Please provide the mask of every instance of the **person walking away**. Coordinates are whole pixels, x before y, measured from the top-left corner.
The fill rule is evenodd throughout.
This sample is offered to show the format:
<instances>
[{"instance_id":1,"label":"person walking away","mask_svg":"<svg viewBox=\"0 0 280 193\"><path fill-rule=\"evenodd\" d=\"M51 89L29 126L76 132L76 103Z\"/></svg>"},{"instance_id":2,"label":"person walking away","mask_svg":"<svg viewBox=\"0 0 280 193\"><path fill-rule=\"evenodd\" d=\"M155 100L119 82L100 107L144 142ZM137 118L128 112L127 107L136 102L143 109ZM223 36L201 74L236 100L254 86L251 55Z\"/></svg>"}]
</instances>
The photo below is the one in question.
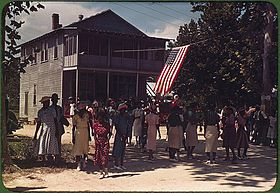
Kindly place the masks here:
<instances>
[{"instance_id":1,"label":"person walking away","mask_svg":"<svg viewBox=\"0 0 280 193\"><path fill-rule=\"evenodd\" d=\"M265 123L267 118L266 114L262 111L260 106L258 104L256 107L256 112L254 114L254 119L255 121L253 139L253 144L258 145L264 142L263 139L264 138L263 135L265 128ZM265 137L266 135L268 133L265 133Z\"/></svg>"},{"instance_id":2,"label":"person walking away","mask_svg":"<svg viewBox=\"0 0 280 193\"><path fill-rule=\"evenodd\" d=\"M64 125L68 127L69 126L69 122L68 121L64 116L62 107L57 104L59 99L58 95L57 93L53 93L51 97L52 104L51 107L54 110L58 124L58 137L57 135L58 145L59 153L57 158L56 159L59 163L61 160L61 142L62 136L65 132Z\"/></svg>"},{"instance_id":3,"label":"person walking away","mask_svg":"<svg viewBox=\"0 0 280 193\"><path fill-rule=\"evenodd\" d=\"M89 116L86 110L86 104L83 102L81 100L78 106L78 112L77 114L73 116L72 140L73 146L73 155L76 157L77 169L79 171L83 170L86 166L86 159L88 154L89 148L89 141L91 140L90 133L90 127Z\"/></svg>"},{"instance_id":4,"label":"person walking away","mask_svg":"<svg viewBox=\"0 0 280 193\"><path fill-rule=\"evenodd\" d=\"M193 159L193 152L198 142L197 127L197 123L196 110L196 106L194 103L190 105L190 108L188 112L188 123L186 131L187 139L187 146L188 148L187 153L187 158L189 159Z\"/></svg>"},{"instance_id":5,"label":"person walking away","mask_svg":"<svg viewBox=\"0 0 280 193\"><path fill-rule=\"evenodd\" d=\"M205 143L205 151L207 156L207 160L206 163L208 164L212 164L216 162L216 155L218 143L218 139L220 135L220 130L219 125L220 117L216 111L215 113L215 107L212 103L212 105L210 105L209 110L205 113L204 120L204 136L206 140ZM212 154L212 160L211 157L211 152Z\"/></svg>"},{"instance_id":6,"label":"person walking away","mask_svg":"<svg viewBox=\"0 0 280 193\"><path fill-rule=\"evenodd\" d=\"M93 126L95 141L95 156L94 160L95 165L98 165L100 170L100 179L109 177L108 176L108 166L109 148L110 128L109 120L107 118L105 110L103 108L99 108L96 115L96 121L95 121Z\"/></svg>"},{"instance_id":7,"label":"person walking away","mask_svg":"<svg viewBox=\"0 0 280 193\"><path fill-rule=\"evenodd\" d=\"M37 120L35 133L33 139L34 142L36 143L35 148L35 154L42 159L43 163L49 166L55 166L55 161L54 156L57 157L59 153L58 144L58 140L57 140L59 132L58 133L58 128L57 123L56 114L53 108L50 108L50 98L52 97L45 96L43 97L42 97L40 101L43 105L43 106L38 112L38 118ZM40 129L40 133L37 142L37 134Z\"/></svg>"},{"instance_id":8,"label":"person walking away","mask_svg":"<svg viewBox=\"0 0 280 193\"><path fill-rule=\"evenodd\" d=\"M174 160L180 161L180 153L179 151L181 147L182 138L181 126L182 123L179 116L179 108L178 106L174 106L171 110L171 112L168 118L169 129L168 134L168 143L169 155L170 161L176 161ZM177 156L176 160L175 158L175 153Z\"/></svg>"},{"instance_id":9,"label":"person walking away","mask_svg":"<svg viewBox=\"0 0 280 193\"><path fill-rule=\"evenodd\" d=\"M132 112L133 122L133 129L136 142L135 145L136 146L140 148L140 138L142 134L142 132L143 124L142 126L143 121L142 121L144 117L144 113L142 109L140 107L140 103L138 103L137 102L136 107Z\"/></svg>"},{"instance_id":10,"label":"person walking away","mask_svg":"<svg viewBox=\"0 0 280 193\"><path fill-rule=\"evenodd\" d=\"M223 115L223 131L222 135L223 141L223 146L226 150L226 156L225 161L230 161L229 150L231 150L233 156L232 161L232 163L236 163L236 159L237 159L235 152L236 140L236 135L235 120L234 111L231 107L227 106L224 111L222 117Z\"/></svg>"},{"instance_id":11,"label":"person walking away","mask_svg":"<svg viewBox=\"0 0 280 193\"><path fill-rule=\"evenodd\" d=\"M237 131L237 138L236 147L238 151L237 157L239 158L237 159L247 159L247 151L249 147L249 143L247 134L246 121L248 120L245 120L249 117L249 113L247 116L245 109L241 108L238 113L237 118L237 126L238 124ZM245 149L244 150L242 156L241 155L241 148Z\"/></svg>"},{"instance_id":12,"label":"person walking away","mask_svg":"<svg viewBox=\"0 0 280 193\"><path fill-rule=\"evenodd\" d=\"M159 128L159 117L156 113L156 109L153 105L151 106L150 107L150 113L145 116L145 122L147 125L147 148L149 155L149 160L153 160L155 159L153 155L156 150L156 139L157 131Z\"/></svg>"},{"instance_id":13,"label":"person walking away","mask_svg":"<svg viewBox=\"0 0 280 193\"><path fill-rule=\"evenodd\" d=\"M126 169L123 164L124 164L124 160L126 144L129 126L129 121L127 113L127 105L123 103L120 103L118 107L118 113L113 119L113 124L115 127L116 132L114 140L113 152L112 154L115 160L115 164L114 168L118 170L124 170Z\"/></svg>"},{"instance_id":14,"label":"person walking away","mask_svg":"<svg viewBox=\"0 0 280 193\"><path fill-rule=\"evenodd\" d=\"M276 109L273 109L270 116L269 117L269 122L270 122L268 131L267 136L267 137L270 141L270 142L269 146L272 147L277 147L277 113Z\"/></svg>"}]
</instances>

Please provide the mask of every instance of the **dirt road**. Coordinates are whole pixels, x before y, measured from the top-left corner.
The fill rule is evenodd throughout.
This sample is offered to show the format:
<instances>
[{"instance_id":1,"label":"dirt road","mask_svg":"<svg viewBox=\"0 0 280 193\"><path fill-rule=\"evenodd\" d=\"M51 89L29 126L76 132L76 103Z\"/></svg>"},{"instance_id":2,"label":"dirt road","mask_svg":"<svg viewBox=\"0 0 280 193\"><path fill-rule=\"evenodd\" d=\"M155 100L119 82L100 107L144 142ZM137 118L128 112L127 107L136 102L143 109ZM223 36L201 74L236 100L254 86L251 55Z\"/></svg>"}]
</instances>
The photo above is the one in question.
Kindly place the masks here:
<instances>
[{"instance_id":1,"label":"dirt road","mask_svg":"<svg viewBox=\"0 0 280 193\"><path fill-rule=\"evenodd\" d=\"M149 162L146 153L141 153L139 149L135 147L128 147L127 150L125 166L127 167L127 171L119 172L111 168L114 164L110 161L110 178L100 180L97 168L93 166L91 161L85 171L77 171L74 164L66 169L53 169L43 170L40 168L27 169L23 172L3 175L5 186L11 190L16 191L115 191L238 191L265 191L269 190L275 185L277 172L276 167L277 158L276 149L260 146L255 146L251 145L248 154L249 159L245 161L239 161L238 164L233 165L227 162L223 161L224 153L224 148L218 148L218 163L214 165L209 165L205 164L204 146L204 139L200 132L199 139L199 143L195 151L195 160L186 160L186 152L182 152L183 161L178 163L168 161L168 152L165 151L166 144L165 137L165 127L161 128L163 139L158 140L158 147L155 161ZM33 136L35 129L29 126L16 132L19 134ZM70 127L67 131L63 138L63 143L70 143Z\"/></svg>"}]
</instances>

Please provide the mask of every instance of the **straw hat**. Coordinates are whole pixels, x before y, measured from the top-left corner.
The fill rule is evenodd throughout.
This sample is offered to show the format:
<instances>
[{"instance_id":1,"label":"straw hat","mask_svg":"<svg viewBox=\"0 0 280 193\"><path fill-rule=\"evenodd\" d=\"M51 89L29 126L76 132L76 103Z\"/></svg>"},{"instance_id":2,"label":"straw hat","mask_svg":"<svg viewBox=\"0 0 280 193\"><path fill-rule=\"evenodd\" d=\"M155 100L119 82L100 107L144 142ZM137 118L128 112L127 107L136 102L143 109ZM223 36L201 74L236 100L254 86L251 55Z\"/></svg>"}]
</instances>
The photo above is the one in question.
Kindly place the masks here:
<instances>
[{"instance_id":1,"label":"straw hat","mask_svg":"<svg viewBox=\"0 0 280 193\"><path fill-rule=\"evenodd\" d=\"M122 104L119 104L118 109L118 111L125 110L127 110L128 106L124 103L120 103Z\"/></svg>"},{"instance_id":2,"label":"straw hat","mask_svg":"<svg viewBox=\"0 0 280 193\"><path fill-rule=\"evenodd\" d=\"M51 97L47 96L43 96L39 102L43 103L44 102L49 101Z\"/></svg>"}]
</instances>

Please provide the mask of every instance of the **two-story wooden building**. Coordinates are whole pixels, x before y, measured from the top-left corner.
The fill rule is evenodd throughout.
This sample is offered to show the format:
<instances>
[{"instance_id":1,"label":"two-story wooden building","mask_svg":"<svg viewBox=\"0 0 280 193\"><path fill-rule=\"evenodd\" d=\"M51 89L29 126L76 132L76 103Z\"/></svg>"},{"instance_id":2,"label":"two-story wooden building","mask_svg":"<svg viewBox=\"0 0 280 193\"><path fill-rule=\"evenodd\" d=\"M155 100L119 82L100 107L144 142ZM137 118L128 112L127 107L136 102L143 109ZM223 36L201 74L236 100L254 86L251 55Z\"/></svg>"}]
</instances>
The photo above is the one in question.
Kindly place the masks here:
<instances>
[{"instance_id":1,"label":"two-story wooden building","mask_svg":"<svg viewBox=\"0 0 280 193\"><path fill-rule=\"evenodd\" d=\"M164 64L164 51L134 51L152 48L165 48L167 39L156 38L148 36L110 10L108 10L91 17L83 19L80 14L78 21L63 27L59 23L59 14L52 14L52 31L25 43L21 45L21 57L25 58L32 55L34 59L25 69L26 73L21 74L20 87L20 117L27 117L32 121L37 115L37 111L42 107L39 103L40 98L45 95L50 95L55 92L61 97L60 103L65 102L68 97L80 98L80 100L103 100L107 98L132 97L142 98L146 97L146 82L149 77L158 75ZM119 52L116 50L135 50L130 52L123 51Z\"/></svg>"}]
</instances>

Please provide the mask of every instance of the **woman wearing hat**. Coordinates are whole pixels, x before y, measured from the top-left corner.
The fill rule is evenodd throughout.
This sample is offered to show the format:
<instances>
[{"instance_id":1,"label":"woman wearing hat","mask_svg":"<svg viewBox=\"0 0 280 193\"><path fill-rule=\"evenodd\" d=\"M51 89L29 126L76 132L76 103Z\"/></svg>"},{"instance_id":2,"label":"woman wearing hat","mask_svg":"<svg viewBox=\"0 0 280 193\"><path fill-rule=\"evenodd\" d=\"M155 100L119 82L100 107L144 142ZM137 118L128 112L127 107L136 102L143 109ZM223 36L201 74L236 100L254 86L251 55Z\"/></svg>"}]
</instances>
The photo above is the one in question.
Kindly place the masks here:
<instances>
[{"instance_id":1,"label":"woman wearing hat","mask_svg":"<svg viewBox=\"0 0 280 193\"><path fill-rule=\"evenodd\" d=\"M114 168L118 170L122 170L126 169L123 165L124 158L125 152L126 142L128 133L129 125L129 121L128 116L126 111L128 107L127 106L127 105L123 103L119 105L118 108L119 113L113 118L113 123L115 126L116 132L114 142L113 151L113 155L115 159L115 164Z\"/></svg>"},{"instance_id":2,"label":"woman wearing hat","mask_svg":"<svg viewBox=\"0 0 280 193\"><path fill-rule=\"evenodd\" d=\"M39 156L45 161L47 160L49 166L50 165L54 165L54 157L52 156L57 156L59 153L57 137L58 135L58 130L57 126L56 113L53 109L49 107L50 103L50 97L46 96L45 96L38 102L42 102L43 106L38 112L38 117L37 121L36 128L33 140L36 142L37 140L35 153ZM37 134L40 128L41 128L40 135L39 133L38 142L37 139Z\"/></svg>"}]
</instances>

